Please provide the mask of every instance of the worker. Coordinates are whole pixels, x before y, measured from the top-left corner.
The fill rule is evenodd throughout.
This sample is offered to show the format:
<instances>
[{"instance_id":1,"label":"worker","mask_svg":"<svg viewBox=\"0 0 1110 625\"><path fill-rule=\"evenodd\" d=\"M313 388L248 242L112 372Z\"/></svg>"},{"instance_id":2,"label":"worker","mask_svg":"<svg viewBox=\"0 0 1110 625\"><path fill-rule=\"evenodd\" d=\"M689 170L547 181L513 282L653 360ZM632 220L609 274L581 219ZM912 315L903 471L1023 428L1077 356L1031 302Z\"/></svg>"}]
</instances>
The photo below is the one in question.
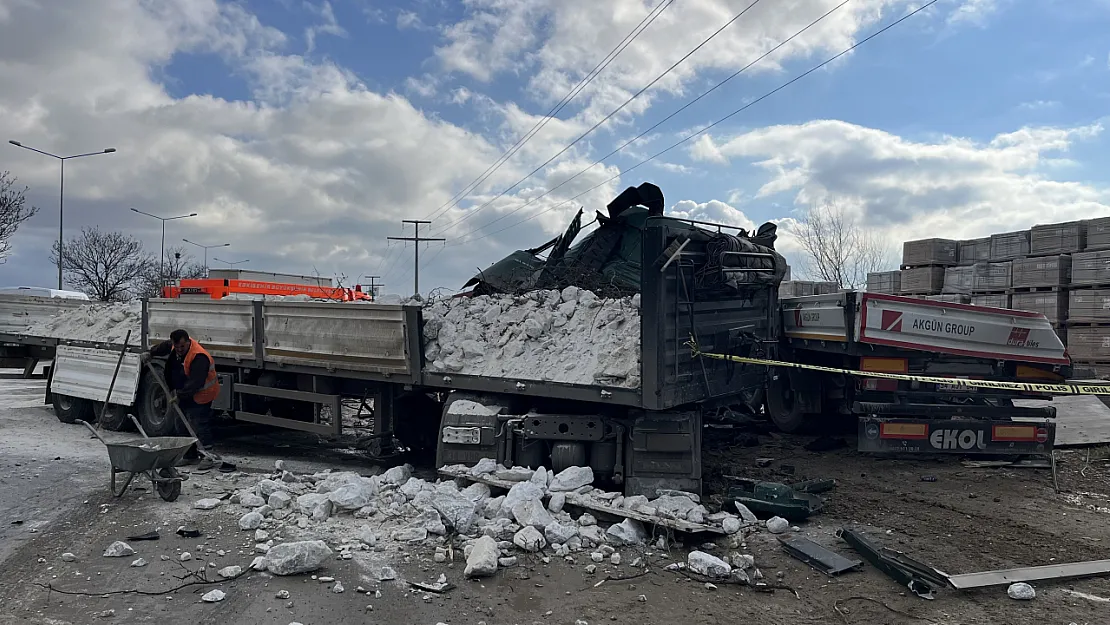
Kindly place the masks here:
<instances>
[{"instance_id":1,"label":"worker","mask_svg":"<svg viewBox=\"0 0 1110 625\"><path fill-rule=\"evenodd\" d=\"M155 357L166 357L165 375L167 387L171 390L170 403L177 403L191 424L200 443L206 450L210 450L212 443L212 423L214 418L212 404L219 394L220 389L212 357L196 340L191 339L187 331L182 328L171 332L169 340L161 342L142 354L141 358L144 364ZM187 465L199 460L203 464L211 464L216 458L200 459L195 445L185 455Z\"/></svg>"}]
</instances>

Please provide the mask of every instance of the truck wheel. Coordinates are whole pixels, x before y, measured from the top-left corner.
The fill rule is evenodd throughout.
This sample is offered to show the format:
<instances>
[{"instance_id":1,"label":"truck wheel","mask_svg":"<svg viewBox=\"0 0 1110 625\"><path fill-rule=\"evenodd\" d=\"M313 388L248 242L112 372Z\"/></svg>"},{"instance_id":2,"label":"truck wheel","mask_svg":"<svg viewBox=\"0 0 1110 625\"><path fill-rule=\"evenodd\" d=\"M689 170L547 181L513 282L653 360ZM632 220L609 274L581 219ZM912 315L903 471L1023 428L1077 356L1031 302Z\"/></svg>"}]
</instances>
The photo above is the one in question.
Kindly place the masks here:
<instances>
[{"instance_id":1,"label":"truck wheel","mask_svg":"<svg viewBox=\"0 0 1110 625\"><path fill-rule=\"evenodd\" d=\"M160 384L151 376L155 375L148 370L142 375L136 408L137 415L147 435L153 437L174 435L177 419L175 412L168 412L167 397Z\"/></svg>"},{"instance_id":2,"label":"truck wheel","mask_svg":"<svg viewBox=\"0 0 1110 625\"><path fill-rule=\"evenodd\" d=\"M52 396L54 411L60 422L67 424L72 424L79 420L83 420L90 423L93 419L93 406L91 401L85 399L53 393Z\"/></svg>"},{"instance_id":3,"label":"truck wheel","mask_svg":"<svg viewBox=\"0 0 1110 625\"><path fill-rule=\"evenodd\" d=\"M791 388L790 377L784 373L780 373L769 382L766 394L766 407L768 415L774 424L784 432L794 434L804 430L808 422L808 416L801 410L801 403L797 400L795 391Z\"/></svg>"},{"instance_id":4,"label":"truck wheel","mask_svg":"<svg viewBox=\"0 0 1110 625\"><path fill-rule=\"evenodd\" d=\"M100 427L112 431L127 431L133 429L131 421L129 417L130 409L128 406L109 404L102 417L100 417ZM96 402L92 405L96 415L99 415L103 407L103 402Z\"/></svg>"}]
</instances>

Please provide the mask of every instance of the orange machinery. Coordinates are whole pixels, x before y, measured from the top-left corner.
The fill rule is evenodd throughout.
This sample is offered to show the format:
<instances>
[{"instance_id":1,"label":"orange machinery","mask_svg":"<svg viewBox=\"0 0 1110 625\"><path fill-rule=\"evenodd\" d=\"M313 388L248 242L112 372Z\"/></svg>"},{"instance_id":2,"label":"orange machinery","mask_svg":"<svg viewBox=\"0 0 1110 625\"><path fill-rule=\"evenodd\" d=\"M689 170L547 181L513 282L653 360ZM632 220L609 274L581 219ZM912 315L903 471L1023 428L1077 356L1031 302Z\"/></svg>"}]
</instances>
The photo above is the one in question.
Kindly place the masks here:
<instances>
[{"instance_id":1,"label":"orange machinery","mask_svg":"<svg viewBox=\"0 0 1110 625\"><path fill-rule=\"evenodd\" d=\"M305 295L314 298L346 302L355 301L373 301L373 294L362 291L361 285L350 288L321 285L301 284L230 278L207 278L203 279L186 279L178 280L176 285L163 287L162 297L171 298L206 296L212 299L220 299L232 294L241 294L278 296Z\"/></svg>"}]
</instances>

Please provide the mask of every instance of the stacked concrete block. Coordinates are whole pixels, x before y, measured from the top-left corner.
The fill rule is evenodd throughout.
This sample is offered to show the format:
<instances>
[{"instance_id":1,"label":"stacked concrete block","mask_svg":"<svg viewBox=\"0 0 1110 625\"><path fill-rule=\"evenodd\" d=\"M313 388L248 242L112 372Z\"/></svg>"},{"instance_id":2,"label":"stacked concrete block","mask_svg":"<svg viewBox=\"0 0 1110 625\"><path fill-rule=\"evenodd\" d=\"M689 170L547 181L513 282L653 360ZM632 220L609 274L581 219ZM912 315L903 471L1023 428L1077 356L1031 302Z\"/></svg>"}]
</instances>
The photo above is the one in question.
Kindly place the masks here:
<instances>
[{"instance_id":1,"label":"stacked concrete block","mask_svg":"<svg viewBox=\"0 0 1110 625\"><path fill-rule=\"evenodd\" d=\"M1110 289L1086 289L1070 291L1069 304L1068 321L1075 323L1110 324Z\"/></svg>"},{"instance_id":2,"label":"stacked concrete block","mask_svg":"<svg viewBox=\"0 0 1110 625\"><path fill-rule=\"evenodd\" d=\"M1030 255L1034 256L1068 254L1083 251L1086 245L1087 229L1087 223L1081 221L1033 226L1030 231Z\"/></svg>"},{"instance_id":3,"label":"stacked concrete block","mask_svg":"<svg viewBox=\"0 0 1110 625\"><path fill-rule=\"evenodd\" d=\"M970 304L972 296L970 294L962 293L946 293L944 294L923 296L925 300L931 301L964 304Z\"/></svg>"},{"instance_id":4,"label":"stacked concrete block","mask_svg":"<svg viewBox=\"0 0 1110 625\"><path fill-rule=\"evenodd\" d=\"M931 295L940 294L944 285L945 267L941 266L927 266L925 267L917 267L901 270L901 293L906 294L914 294Z\"/></svg>"},{"instance_id":5,"label":"stacked concrete block","mask_svg":"<svg viewBox=\"0 0 1110 625\"><path fill-rule=\"evenodd\" d=\"M953 240L933 238L906 242L903 246L903 257L902 264L909 267L938 266L949 266L957 264L958 256L958 242Z\"/></svg>"},{"instance_id":6,"label":"stacked concrete block","mask_svg":"<svg viewBox=\"0 0 1110 625\"><path fill-rule=\"evenodd\" d=\"M1083 250L1097 250L1110 249L1110 217L1087 220L1087 227L1086 244Z\"/></svg>"},{"instance_id":7,"label":"stacked concrete block","mask_svg":"<svg viewBox=\"0 0 1110 625\"><path fill-rule=\"evenodd\" d=\"M1072 327L1068 329L1068 351L1073 360L1079 362L1110 363L1110 339L1107 335L1105 327L1088 326L1086 327Z\"/></svg>"},{"instance_id":8,"label":"stacked concrete block","mask_svg":"<svg viewBox=\"0 0 1110 625\"><path fill-rule=\"evenodd\" d=\"M1011 308L1011 295L1006 293L997 293L993 294L972 294L971 301L971 305L1007 309Z\"/></svg>"},{"instance_id":9,"label":"stacked concrete block","mask_svg":"<svg viewBox=\"0 0 1110 625\"><path fill-rule=\"evenodd\" d=\"M1100 251L1088 251L1072 255L1072 285L1110 285L1110 249Z\"/></svg>"},{"instance_id":10,"label":"stacked concrete block","mask_svg":"<svg viewBox=\"0 0 1110 625\"><path fill-rule=\"evenodd\" d=\"M1057 290L1048 292L1021 292L1013 294L1011 300L1011 309L1041 313L1053 324L1062 324L1067 318L1068 294L1064 291Z\"/></svg>"},{"instance_id":11,"label":"stacked concrete block","mask_svg":"<svg viewBox=\"0 0 1110 625\"><path fill-rule=\"evenodd\" d=\"M990 236L982 238L958 241L958 265L971 265L981 262L986 262L990 260L991 240Z\"/></svg>"},{"instance_id":12,"label":"stacked concrete block","mask_svg":"<svg viewBox=\"0 0 1110 625\"><path fill-rule=\"evenodd\" d=\"M1068 255L1059 255L1013 260L1012 283L1014 288L1048 287L1057 287L1066 285L1071 283L1072 267L1072 257Z\"/></svg>"},{"instance_id":13,"label":"stacked concrete block","mask_svg":"<svg viewBox=\"0 0 1110 625\"><path fill-rule=\"evenodd\" d=\"M990 260L995 262L1021 258L1029 255L1030 247L1030 232L1026 230L992 235L991 240Z\"/></svg>"},{"instance_id":14,"label":"stacked concrete block","mask_svg":"<svg viewBox=\"0 0 1110 625\"><path fill-rule=\"evenodd\" d=\"M982 293L1005 291L1011 287L1012 262L1007 262L978 263L973 266L973 292Z\"/></svg>"},{"instance_id":15,"label":"stacked concrete block","mask_svg":"<svg viewBox=\"0 0 1110 625\"><path fill-rule=\"evenodd\" d=\"M867 278L867 292L886 294L898 294L901 290L901 272L896 270L894 271L876 272L868 273Z\"/></svg>"},{"instance_id":16,"label":"stacked concrete block","mask_svg":"<svg viewBox=\"0 0 1110 625\"><path fill-rule=\"evenodd\" d=\"M975 266L956 266L945 268L942 290L942 294L971 294L973 289L973 285L975 270Z\"/></svg>"}]
</instances>

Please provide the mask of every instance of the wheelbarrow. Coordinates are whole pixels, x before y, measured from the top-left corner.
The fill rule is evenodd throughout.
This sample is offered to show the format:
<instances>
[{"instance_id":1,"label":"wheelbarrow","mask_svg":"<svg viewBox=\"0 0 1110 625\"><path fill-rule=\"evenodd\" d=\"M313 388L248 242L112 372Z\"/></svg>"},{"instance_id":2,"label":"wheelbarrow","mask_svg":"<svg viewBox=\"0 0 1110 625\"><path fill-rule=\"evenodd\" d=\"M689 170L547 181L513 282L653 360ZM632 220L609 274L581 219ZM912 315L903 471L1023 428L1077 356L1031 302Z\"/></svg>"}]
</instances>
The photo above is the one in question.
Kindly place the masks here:
<instances>
[{"instance_id":1,"label":"wheelbarrow","mask_svg":"<svg viewBox=\"0 0 1110 625\"><path fill-rule=\"evenodd\" d=\"M181 460L188 449L196 443L196 439L191 437L148 437L138 421L132 416L131 418L143 438L114 443L110 443L104 440L93 426L82 420L76 421L86 427L107 447L111 466L110 488L115 497L121 497L128 488L136 475L143 474L148 476L159 496L167 502L175 501L181 493L181 482L188 478L178 472L175 467ZM117 474L127 473L122 485L117 488Z\"/></svg>"}]
</instances>

